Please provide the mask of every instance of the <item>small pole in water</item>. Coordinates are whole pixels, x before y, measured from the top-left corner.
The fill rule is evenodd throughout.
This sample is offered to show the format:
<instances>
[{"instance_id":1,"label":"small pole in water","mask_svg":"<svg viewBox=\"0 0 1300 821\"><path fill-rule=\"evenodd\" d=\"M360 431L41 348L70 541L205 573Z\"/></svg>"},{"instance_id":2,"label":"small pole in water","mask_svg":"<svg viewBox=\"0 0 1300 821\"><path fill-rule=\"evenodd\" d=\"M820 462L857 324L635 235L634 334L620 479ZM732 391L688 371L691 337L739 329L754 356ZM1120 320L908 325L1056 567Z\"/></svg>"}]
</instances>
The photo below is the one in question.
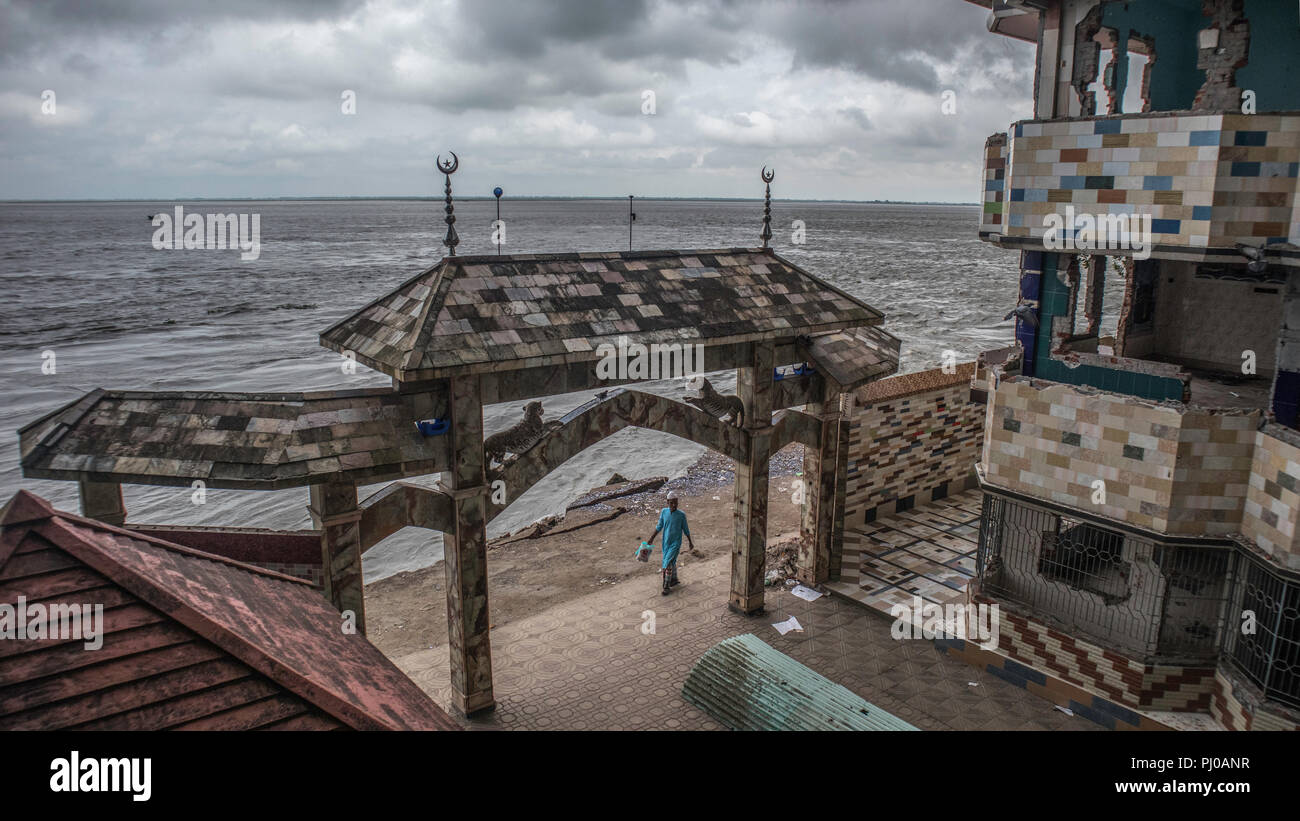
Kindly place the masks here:
<instances>
[{"instance_id":1,"label":"small pole in water","mask_svg":"<svg viewBox=\"0 0 1300 821\"><path fill-rule=\"evenodd\" d=\"M500 232L502 227L500 213L500 201L503 194L503 189L499 186L493 189L493 193L496 199L496 216L497 214L496 224L494 227L497 232ZM497 255L501 255L501 246L503 243L501 240L501 235L497 233Z\"/></svg>"},{"instance_id":2,"label":"small pole in water","mask_svg":"<svg viewBox=\"0 0 1300 821\"><path fill-rule=\"evenodd\" d=\"M633 210L633 195L629 195L629 243L628 250L632 251L633 235L633 223L635 222L636 216Z\"/></svg>"}]
</instances>

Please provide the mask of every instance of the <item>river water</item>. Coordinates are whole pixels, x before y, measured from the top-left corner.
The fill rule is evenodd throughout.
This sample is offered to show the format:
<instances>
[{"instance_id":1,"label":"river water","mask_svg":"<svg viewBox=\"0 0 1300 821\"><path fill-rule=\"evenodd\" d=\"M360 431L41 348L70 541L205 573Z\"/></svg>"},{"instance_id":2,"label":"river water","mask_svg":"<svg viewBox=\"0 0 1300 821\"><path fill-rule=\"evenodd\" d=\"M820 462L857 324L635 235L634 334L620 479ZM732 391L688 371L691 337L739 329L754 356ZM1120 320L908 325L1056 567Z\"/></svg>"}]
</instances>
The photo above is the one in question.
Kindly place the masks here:
<instances>
[{"instance_id":1,"label":"river water","mask_svg":"<svg viewBox=\"0 0 1300 821\"><path fill-rule=\"evenodd\" d=\"M92 389L274 391L354 388L389 384L389 378L358 366L356 375L342 374L339 355L318 346L319 332L432 264L443 254L441 201L338 200L326 201L0 203L0 499L26 487L65 509L78 511L76 483L22 479L16 429ZM1016 256L977 240L978 207L777 201L773 205L774 247L790 260L887 313L886 328L903 340L902 372L937 366L948 349L965 361L984 349L1011 343L1012 324L1001 319L1016 302ZM680 474L702 454L701 447L658 432L629 428L583 452L518 499L489 529L492 537L561 511L568 501L618 471L629 478ZM505 200L506 253L627 249L627 200ZM306 489L271 492L208 490L205 505L194 505L189 488L124 487L132 522L309 528ZM637 200L634 248L704 249L758 245L762 204L736 201ZM257 214L260 222L260 256L243 262L238 250L155 250L149 214L172 211L179 204L188 212ZM441 559L439 535L408 528L370 550L365 560L367 582ZM461 254L491 253L495 202L465 199L456 203ZM590 391L543 399L547 418L557 417L592 397ZM514 423L520 402L485 409L488 433ZM647 385L645 389L681 396L679 381ZM42 373L45 350L56 354L57 373ZM795 220L803 221L805 242L793 244ZM712 377L719 389L731 390L733 377ZM383 486L362 488L363 498ZM415 480L432 486L436 475Z\"/></svg>"}]
</instances>

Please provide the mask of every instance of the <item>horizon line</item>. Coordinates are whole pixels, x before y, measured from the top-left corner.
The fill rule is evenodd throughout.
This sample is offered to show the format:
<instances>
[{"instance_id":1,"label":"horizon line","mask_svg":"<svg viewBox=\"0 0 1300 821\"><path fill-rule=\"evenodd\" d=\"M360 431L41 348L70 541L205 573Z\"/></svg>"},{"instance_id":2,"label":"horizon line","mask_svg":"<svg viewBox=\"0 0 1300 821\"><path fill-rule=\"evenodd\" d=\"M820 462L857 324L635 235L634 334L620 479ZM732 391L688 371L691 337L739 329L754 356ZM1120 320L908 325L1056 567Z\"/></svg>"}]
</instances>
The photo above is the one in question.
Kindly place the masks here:
<instances>
[{"instance_id":1,"label":"horizon line","mask_svg":"<svg viewBox=\"0 0 1300 821\"><path fill-rule=\"evenodd\" d=\"M145 198L126 197L46 198L0 198L0 204L51 203L136 202L142 203L179 202L254 202L299 201L417 201L444 202L443 196L348 196L321 195L317 196L221 197ZM978 207L982 203L954 201L922 201L879 199L865 200L834 198L773 198L772 202L796 202L870 204L969 206ZM745 197L650 196L634 196L638 200L649 201L750 202L762 202L763 198ZM626 197L612 196L522 195L508 198L512 200L602 200L620 201ZM494 195L455 196L454 201L495 201Z\"/></svg>"}]
</instances>

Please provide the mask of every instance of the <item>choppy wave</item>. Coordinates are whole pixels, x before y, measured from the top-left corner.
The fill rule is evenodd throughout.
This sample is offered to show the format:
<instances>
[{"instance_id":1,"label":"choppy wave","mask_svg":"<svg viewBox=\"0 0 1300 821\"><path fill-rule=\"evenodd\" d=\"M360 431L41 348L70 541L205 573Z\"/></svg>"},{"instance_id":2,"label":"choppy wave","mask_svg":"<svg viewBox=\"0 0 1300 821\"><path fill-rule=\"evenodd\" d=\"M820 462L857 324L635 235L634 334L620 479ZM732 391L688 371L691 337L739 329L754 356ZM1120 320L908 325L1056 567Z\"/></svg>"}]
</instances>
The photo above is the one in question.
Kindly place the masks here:
<instances>
[{"instance_id":1,"label":"choppy wave","mask_svg":"<svg viewBox=\"0 0 1300 821\"><path fill-rule=\"evenodd\" d=\"M15 429L97 386L126 389L285 391L384 385L388 378L362 369L351 377L340 372L337 355L318 346L317 333L435 262L443 229L440 203L405 201L203 203L204 210L261 214L261 257L245 263L237 250L154 250L150 242L153 226L141 217L179 203L0 203L0 242L6 298L0 301L0 378L5 398L0 423L0 500L26 486L68 509L77 509L76 487L69 483L22 479ZM965 358L1011 339L1011 324L1000 319L1016 302L1016 255L987 246L976 237L979 209L970 207L777 202L773 204L774 245L779 253L887 313L886 328L902 338L905 371L938 365L947 349ZM571 497L619 471L630 478L681 473L701 454L698 446L655 431L625 430L581 454L522 497L491 526L494 535L562 510ZM502 201L502 213L511 228L506 252L626 249L626 201ZM191 505L188 489L128 487L127 501L134 521L292 528L308 526L306 490L267 492L210 491L205 506ZM635 248L717 248L758 245L761 202L638 201ZM433 563L442 556L437 534L409 531L395 535L366 554L366 580ZM495 253L490 234L496 203L466 200L456 206L461 255ZM488 430L511 425L520 410L516 403L485 409ZM562 414L590 398L588 393L543 399L548 416ZM791 246L790 223L805 222L807 243ZM41 352L56 351L58 374L43 374ZM649 389L676 392L681 387L668 384ZM730 378L714 381L728 390Z\"/></svg>"}]
</instances>

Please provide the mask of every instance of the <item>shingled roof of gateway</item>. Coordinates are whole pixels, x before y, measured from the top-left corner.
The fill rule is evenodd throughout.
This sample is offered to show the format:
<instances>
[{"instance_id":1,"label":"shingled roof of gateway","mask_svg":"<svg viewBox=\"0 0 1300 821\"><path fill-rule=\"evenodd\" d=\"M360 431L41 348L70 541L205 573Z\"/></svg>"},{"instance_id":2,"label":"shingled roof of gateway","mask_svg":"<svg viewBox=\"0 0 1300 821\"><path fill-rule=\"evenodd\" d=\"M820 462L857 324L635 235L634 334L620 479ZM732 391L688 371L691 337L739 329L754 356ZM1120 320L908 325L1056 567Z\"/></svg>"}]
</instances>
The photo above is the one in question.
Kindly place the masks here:
<instances>
[{"instance_id":1,"label":"shingled roof of gateway","mask_svg":"<svg viewBox=\"0 0 1300 821\"><path fill-rule=\"evenodd\" d=\"M808 273L767 249L725 249L721 250L588 253L449 257L324 332L320 344L340 352L353 351L358 362L405 381L596 360L598 346L622 336L639 343L736 343L877 325L884 317L879 311Z\"/></svg>"},{"instance_id":2,"label":"shingled roof of gateway","mask_svg":"<svg viewBox=\"0 0 1300 821\"><path fill-rule=\"evenodd\" d=\"M865 327L816 335L811 338L808 350L811 359L821 371L835 382L841 391L849 391L881 376L894 373L898 366L901 341L881 328Z\"/></svg>"},{"instance_id":3,"label":"shingled roof of gateway","mask_svg":"<svg viewBox=\"0 0 1300 821\"><path fill-rule=\"evenodd\" d=\"M309 582L55 510L45 500L20 490L0 512L0 602L13 604L21 592L29 602L103 604L103 646L85 653L81 639L16 639L0 643L0 729L250 729L259 728L395 730L401 729L456 730L459 726L361 634L343 632L341 615Z\"/></svg>"},{"instance_id":4,"label":"shingled roof of gateway","mask_svg":"<svg viewBox=\"0 0 1300 821\"><path fill-rule=\"evenodd\" d=\"M420 413L409 404L414 400L385 388L359 390L272 394L230 394L214 392L130 392L93 390L79 400L19 429L23 473L28 477L187 485L195 478L219 488L276 488L305 485L335 475L359 482L440 470L445 466L445 441L421 436L412 423Z\"/></svg>"}]
</instances>

